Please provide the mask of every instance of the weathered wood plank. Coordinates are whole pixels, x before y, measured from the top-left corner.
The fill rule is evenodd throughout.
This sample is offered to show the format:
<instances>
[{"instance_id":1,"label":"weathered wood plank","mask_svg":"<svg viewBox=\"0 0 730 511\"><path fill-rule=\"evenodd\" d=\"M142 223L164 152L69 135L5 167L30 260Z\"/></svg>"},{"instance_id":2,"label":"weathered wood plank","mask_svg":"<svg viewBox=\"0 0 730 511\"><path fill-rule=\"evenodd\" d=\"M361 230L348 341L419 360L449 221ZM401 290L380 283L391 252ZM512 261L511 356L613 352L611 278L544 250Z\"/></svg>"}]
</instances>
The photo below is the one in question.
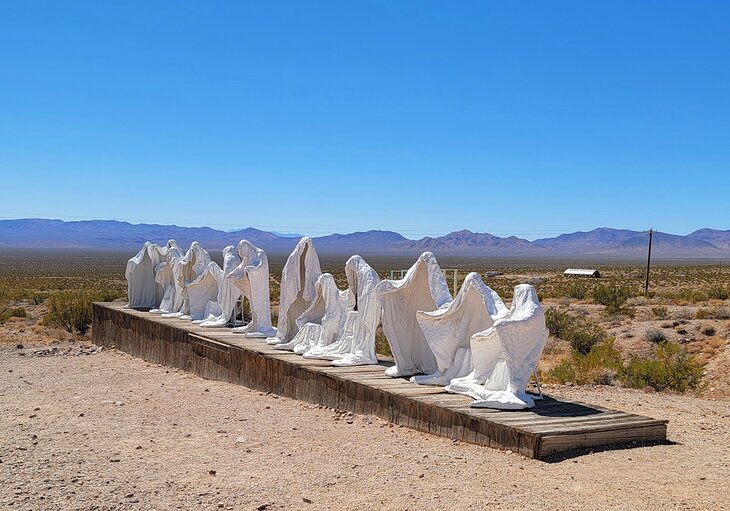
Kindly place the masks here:
<instances>
[{"instance_id":1,"label":"weathered wood plank","mask_svg":"<svg viewBox=\"0 0 730 511\"><path fill-rule=\"evenodd\" d=\"M666 441L667 424L659 424L647 426L638 426L630 428L587 432L577 431L573 433L540 437L539 445L537 449L535 457L541 459L560 452L580 448L612 445L636 441L644 441L659 442Z\"/></svg>"}]
</instances>

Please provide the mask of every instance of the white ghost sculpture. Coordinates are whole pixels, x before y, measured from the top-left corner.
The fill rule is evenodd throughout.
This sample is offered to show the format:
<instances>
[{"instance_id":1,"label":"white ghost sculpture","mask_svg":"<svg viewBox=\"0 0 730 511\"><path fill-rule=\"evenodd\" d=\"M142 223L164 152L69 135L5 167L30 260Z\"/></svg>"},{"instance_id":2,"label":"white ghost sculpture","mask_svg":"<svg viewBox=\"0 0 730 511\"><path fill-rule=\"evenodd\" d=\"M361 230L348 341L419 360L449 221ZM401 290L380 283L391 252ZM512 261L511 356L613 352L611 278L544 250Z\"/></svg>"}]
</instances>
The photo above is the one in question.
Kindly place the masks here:
<instances>
[{"instance_id":1,"label":"white ghost sculpture","mask_svg":"<svg viewBox=\"0 0 730 511\"><path fill-rule=\"evenodd\" d=\"M502 409L521 409L534 407L534 398L525 392L530 376L535 370L548 336L543 309L540 305L535 288L526 284L515 286L512 306L507 316L499 319L489 328L472 336L470 342L474 369L468 376L453 379L445 388L449 392L469 395L476 400L469 406Z\"/></svg>"},{"instance_id":2,"label":"white ghost sculpture","mask_svg":"<svg viewBox=\"0 0 730 511\"><path fill-rule=\"evenodd\" d=\"M155 281L163 290L163 297L160 303L156 309L150 310L151 313L170 313L174 311L176 291L174 266L185 256L175 240L169 240L167 251L163 261L159 264L155 270Z\"/></svg>"},{"instance_id":3,"label":"white ghost sculpture","mask_svg":"<svg viewBox=\"0 0 730 511\"><path fill-rule=\"evenodd\" d=\"M125 277L128 282L128 308L142 308L153 309L157 307L163 298L164 291L155 280L155 270L165 256L168 248L149 242L145 242L141 250L126 263Z\"/></svg>"},{"instance_id":4,"label":"white ghost sculpture","mask_svg":"<svg viewBox=\"0 0 730 511\"><path fill-rule=\"evenodd\" d=\"M263 250L255 246L247 240L241 240L238 244L236 249L240 263L230 269L224 269L224 278L217 301L209 303L207 319L200 324L204 327L223 326L233 321L236 302L242 296L248 300L252 317L251 321L246 325L232 329L233 332L244 334L248 337L268 337L276 334L276 329L272 328L271 319L269 289L269 269L267 255Z\"/></svg>"},{"instance_id":5,"label":"white ghost sculpture","mask_svg":"<svg viewBox=\"0 0 730 511\"><path fill-rule=\"evenodd\" d=\"M328 273L321 274L315 283L316 296L309 306L296 320L298 331L291 341L275 345L275 349L289 350L301 355L314 346L327 346L333 343L339 336L343 328L347 312L349 290L339 291L332 275Z\"/></svg>"},{"instance_id":6,"label":"white ghost sculpture","mask_svg":"<svg viewBox=\"0 0 730 511\"><path fill-rule=\"evenodd\" d=\"M382 308L375 289L380 280L376 272L358 255L351 256L344 267L348 283L347 297L348 307L344 325L338 340L330 344L316 344L304 353L304 357L331 360L334 366L350 366L374 364L378 363L375 350L375 333L381 319Z\"/></svg>"},{"instance_id":7,"label":"white ghost sculpture","mask_svg":"<svg viewBox=\"0 0 730 511\"><path fill-rule=\"evenodd\" d=\"M222 250L224 264L222 270L216 262L212 261L208 264L202 274L187 286L190 313L189 314L194 323L200 323L204 321L210 316L211 304L216 304L218 299L227 300L231 294L236 295L233 299L234 305L241 292L223 277L242 263L235 246L227 246Z\"/></svg>"},{"instance_id":8,"label":"white ghost sculpture","mask_svg":"<svg viewBox=\"0 0 730 511\"><path fill-rule=\"evenodd\" d=\"M445 386L454 378L466 376L473 370L470 345L470 338L476 333L491 327L495 320L507 315L509 311L496 293L484 283L477 273L472 272L467 275L456 298L446 307L431 312L423 311L416 312L417 320L428 345L436 358L438 369L434 374L413 376L410 381L420 384Z\"/></svg>"},{"instance_id":9,"label":"white ghost sculpture","mask_svg":"<svg viewBox=\"0 0 730 511\"><path fill-rule=\"evenodd\" d=\"M190 311L189 300L186 287L200 275L201 275L211 261L209 253L196 241L194 240L183 258L177 261L173 266L173 272L175 280L175 305L170 313L162 314L161 317L176 317L190 319L189 315Z\"/></svg>"},{"instance_id":10,"label":"white ghost sculpture","mask_svg":"<svg viewBox=\"0 0 730 511\"><path fill-rule=\"evenodd\" d=\"M303 237L298 243L284 265L280 287L278 326L276 336L267 338L266 343L271 344L281 344L291 341L298 332L296 320L309 306L316 297L315 283L322 273L319 260L311 238Z\"/></svg>"},{"instance_id":11,"label":"white ghost sculpture","mask_svg":"<svg viewBox=\"0 0 730 511\"><path fill-rule=\"evenodd\" d=\"M393 377L408 376L421 373L430 374L438 370L437 361L426 341L417 320L416 313L420 311L433 311L448 305L452 299L444 276L432 252L424 252L401 280L383 280L375 288L383 308L382 326L395 360L395 365L385 371L386 375Z\"/></svg>"}]
</instances>

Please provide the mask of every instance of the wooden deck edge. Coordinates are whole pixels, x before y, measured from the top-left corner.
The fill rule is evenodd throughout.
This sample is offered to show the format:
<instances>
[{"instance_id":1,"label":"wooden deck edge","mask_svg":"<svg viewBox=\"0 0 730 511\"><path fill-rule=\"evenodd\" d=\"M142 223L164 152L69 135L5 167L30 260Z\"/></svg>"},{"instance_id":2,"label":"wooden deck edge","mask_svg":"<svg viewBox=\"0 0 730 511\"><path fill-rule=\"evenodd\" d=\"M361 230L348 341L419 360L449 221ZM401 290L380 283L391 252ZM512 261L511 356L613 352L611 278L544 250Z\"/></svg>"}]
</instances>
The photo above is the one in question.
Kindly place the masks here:
<instances>
[{"instance_id":1,"label":"wooden deck edge","mask_svg":"<svg viewBox=\"0 0 730 511\"><path fill-rule=\"evenodd\" d=\"M536 458L543 459L561 452L576 449L624 444L631 442L667 442L667 421L656 421L661 424L649 424L645 426L635 426L624 428L614 428L610 430L604 430L566 434L542 435L536 444Z\"/></svg>"}]
</instances>

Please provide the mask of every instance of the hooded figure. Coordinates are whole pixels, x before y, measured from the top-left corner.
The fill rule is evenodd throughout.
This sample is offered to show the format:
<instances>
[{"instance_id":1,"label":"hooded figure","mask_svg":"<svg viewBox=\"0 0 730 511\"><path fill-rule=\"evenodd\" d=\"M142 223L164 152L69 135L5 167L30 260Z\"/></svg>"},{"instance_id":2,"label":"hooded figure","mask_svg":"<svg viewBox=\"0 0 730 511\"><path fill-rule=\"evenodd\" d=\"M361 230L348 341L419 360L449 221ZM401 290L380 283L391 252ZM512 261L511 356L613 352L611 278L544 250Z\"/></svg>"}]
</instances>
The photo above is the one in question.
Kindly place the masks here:
<instances>
[{"instance_id":1,"label":"hooded figure","mask_svg":"<svg viewBox=\"0 0 730 511\"><path fill-rule=\"evenodd\" d=\"M215 304L221 294L230 295L232 291L235 293L234 304L240 294L235 287L225 281L224 275L239 265L241 261L234 246L228 246L222 250L223 258L223 270L216 262L211 261L206 267L202 274L187 286L190 312L189 314L194 323L200 323L207 319L210 314L211 303Z\"/></svg>"},{"instance_id":2,"label":"hooded figure","mask_svg":"<svg viewBox=\"0 0 730 511\"><path fill-rule=\"evenodd\" d=\"M474 370L463 378L454 378L446 388L448 392L466 394L476 399L470 406L503 409L521 409L534 407L534 399L525 392L530 376L535 370L548 336L543 310L540 305L535 288L526 284L515 286L512 306L505 318L497 319L491 327L472 336L470 340Z\"/></svg>"},{"instance_id":3,"label":"hooded figure","mask_svg":"<svg viewBox=\"0 0 730 511\"><path fill-rule=\"evenodd\" d=\"M167 253L167 248L150 242L145 242L141 250L126 263L125 277L128 282L128 308L154 309L158 306L164 296L164 290L155 280L155 270Z\"/></svg>"},{"instance_id":4,"label":"hooded figure","mask_svg":"<svg viewBox=\"0 0 730 511\"><path fill-rule=\"evenodd\" d=\"M477 273L472 272L467 275L457 296L448 306L431 312L417 311L417 320L428 345L436 358L438 369L434 374L412 377L411 382L427 385L447 385L452 379L468 375L473 369L471 357L470 338L476 333L491 327L494 320L507 315L509 311L496 293L484 283Z\"/></svg>"},{"instance_id":5,"label":"hooded figure","mask_svg":"<svg viewBox=\"0 0 730 511\"><path fill-rule=\"evenodd\" d=\"M333 276L328 273L321 274L315 283L316 296L307 309L296 319L297 333L291 341L287 343L277 344L274 348L292 351L298 354L302 354L314 346L328 346L338 339L344 325L347 311L348 299L348 290L340 291L337 287Z\"/></svg>"},{"instance_id":6,"label":"hooded figure","mask_svg":"<svg viewBox=\"0 0 730 511\"><path fill-rule=\"evenodd\" d=\"M155 282L163 289L163 297L160 303L156 309L150 310L151 313L168 313L173 312L176 288L175 284L174 269L175 264L185 256L175 240L169 240L167 244L167 251L163 261L159 264L155 270Z\"/></svg>"},{"instance_id":7,"label":"hooded figure","mask_svg":"<svg viewBox=\"0 0 730 511\"><path fill-rule=\"evenodd\" d=\"M207 319L200 324L204 327L224 326L234 321L236 301L243 295L249 302L252 318L251 322L244 326L234 328L232 332L243 333L250 337L264 337L275 335L276 331L271 324L270 302L269 295L269 273L268 260L265 252L246 240L242 240L237 244L238 264L230 268L224 268L224 277L217 301L208 303Z\"/></svg>"},{"instance_id":8,"label":"hooded figure","mask_svg":"<svg viewBox=\"0 0 730 511\"><path fill-rule=\"evenodd\" d=\"M382 280L375 288L383 307L382 325L395 360L395 365L385 371L386 375L394 377L409 376L420 373L431 374L438 370L437 361L426 341L417 320L416 313L420 311L433 311L448 305L452 299L444 276L432 252L424 252L401 280Z\"/></svg>"},{"instance_id":9,"label":"hooded figure","mask_svg":"<svg viewBox=\"0 0 730 511\"><path fill-rule=\"evenodd\" d=\"M267 344L281 344L291 341L298 332L297 319L309 306L316 297L315 283L318 278L322 274L318 257L311 238L303 237L298 243L284 265L281 282L279 306L278 329L276 336L267 338Z\"/></svg>"},{"instance_id":10,"label":"hooded figure","mask_svg":"<svg viewBox=\"0 0 730 511\"><path fill-rule=\"evenodd\" d=\"M341 334L337 340L330 344L316 344L304 353L304 357L332 360L332 365L339 366L347 366L377 364L377 359L375 351L375 333L381 319L382 308L375 289L380 280L376 272L359 255L354 255L346 262L345 271L348 283L347 298L347 312Z\"/></svg>"},{"instance_id":11,"label":"hooded figure","mask_svg":"<svg viewBox=\"0 0 730 511\"><path fill-rule=\"evenodd\" d=\"M171 313L164 314L160 317L188 317L190 310L189 301L187 293L187 286L203 273L204 270L211 261L209 254L197 241L194 241L183 258L177 261L173 268L173 273L175 281L175 304Z\"/></svg>"}]
</instances>

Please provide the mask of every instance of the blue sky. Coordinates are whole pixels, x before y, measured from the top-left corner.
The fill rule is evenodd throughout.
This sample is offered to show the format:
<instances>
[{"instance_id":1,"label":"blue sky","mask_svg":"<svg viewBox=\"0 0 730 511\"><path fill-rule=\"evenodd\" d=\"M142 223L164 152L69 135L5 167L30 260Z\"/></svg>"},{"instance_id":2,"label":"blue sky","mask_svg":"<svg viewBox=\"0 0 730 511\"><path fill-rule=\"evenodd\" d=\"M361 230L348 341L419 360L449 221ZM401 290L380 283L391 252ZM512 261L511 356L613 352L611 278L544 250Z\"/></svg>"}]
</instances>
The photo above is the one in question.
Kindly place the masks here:
<instances>
[{"instance_id":1,"label":"blue sky","mask_svg":"<svg viewBox=\"0 0 730 511\"><path fill-rule=\"evenodd\" d=\"M48 217L72 220L96 218L230 228L247 226L315 235L369 229L392 229L412 238L463 229L534 238L603 226L641 229L650 227L681 234L706 226L730 230L730 4L723 2L385 2L161 2L28 2L20 0L0 3L0 218Z\"/></svg>"}]
</instances>

